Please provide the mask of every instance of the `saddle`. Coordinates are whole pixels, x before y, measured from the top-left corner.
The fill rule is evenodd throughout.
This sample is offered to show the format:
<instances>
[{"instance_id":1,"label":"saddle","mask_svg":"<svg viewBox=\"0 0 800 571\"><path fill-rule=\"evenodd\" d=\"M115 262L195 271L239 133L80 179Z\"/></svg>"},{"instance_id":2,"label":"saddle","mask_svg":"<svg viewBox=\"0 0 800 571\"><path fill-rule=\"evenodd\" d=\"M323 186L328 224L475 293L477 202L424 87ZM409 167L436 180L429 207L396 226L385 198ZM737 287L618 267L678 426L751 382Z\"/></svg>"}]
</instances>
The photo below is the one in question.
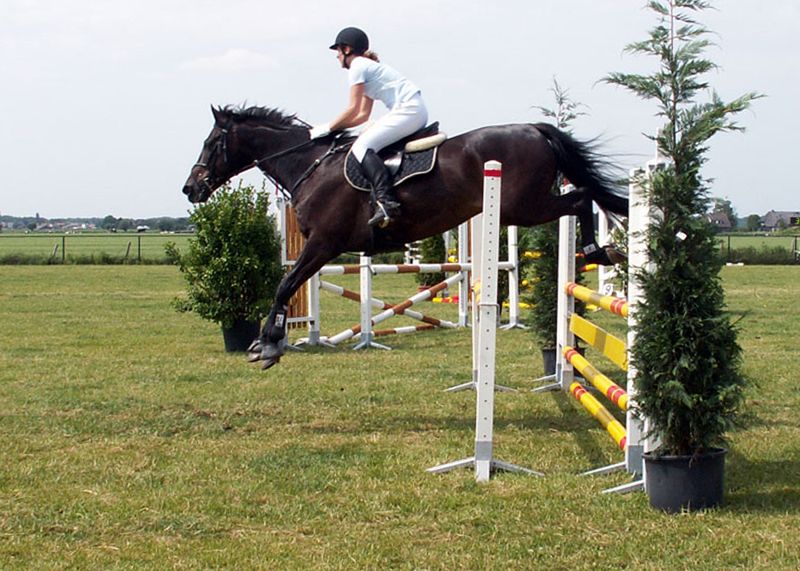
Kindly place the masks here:
<instances>
[{"instance_id":1,"label":"saddle","mask_svg":"<svg viewBox=\"0 0 800 571\"><path fill-rule=\"evenodd\" d=\"M439 132L439 123L436 122L381 150L378 154L384 161L390 176L392 186L397 186L411 177L429 173L435 166L438 147L447 139L447 135ZM360 191L371 192L371 185L369 181L364 175L359 163L350 150L345 158L344 173L345 178L352 187Z\"/></svg>"}]
</instances>

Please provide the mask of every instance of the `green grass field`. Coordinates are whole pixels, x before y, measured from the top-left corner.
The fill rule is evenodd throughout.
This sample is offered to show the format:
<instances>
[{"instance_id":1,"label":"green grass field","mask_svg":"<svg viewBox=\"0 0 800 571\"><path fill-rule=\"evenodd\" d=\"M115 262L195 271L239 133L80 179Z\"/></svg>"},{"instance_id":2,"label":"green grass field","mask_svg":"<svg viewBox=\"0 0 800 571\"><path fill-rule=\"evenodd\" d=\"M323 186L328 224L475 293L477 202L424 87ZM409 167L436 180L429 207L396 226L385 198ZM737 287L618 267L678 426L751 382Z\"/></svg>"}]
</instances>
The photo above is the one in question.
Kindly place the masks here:
<instances>
[{"instance_id":1,"label":"green grass field","mask_svg":"<svg viewBox=\"0 0 800 571\"><path fill-rule=\"evenodd\" d=\"M751 247L756 249L773 248L779 247L787 249L791 249L795 243L795 236L750 235L730 235L731 248L736 249ZM729 236L719 236L717 240L721 247L727 247Z\"/></svg>"},{"instance_id":2,"label":"green grass field","mask_svg":"<svg viewBox=\"0 0 800 571\"><path fill-rule=\"evenodd\" d=\"M0 289L0 569L349 569L798 569L800 549L795 539L800 523L800 433L796 304L800 271L794 267L736 267L722 271L730 309L739 322L746 372L756 384L748 400L749 428L731 435L724 509L671 517L651 510L643 493L609 497L600 491L628 480L624 474L586 478L577 473L621 459L609 436L565 394L530 394L543 365L529 331L503 331L498 334L498 382L523 389L517 394L499 394L496 400L495 456L545 472L545 478L500 474L487 485L477 485L468 470L434 477L424 468L471 454L474 436L474 393L446 394L443 389L471 377L469 330L434 332L384 339L394 351L311 350L286 355L279 366L265 373L238 356L223 353L220 329L189 314L176 314L169 301L183 290L178 270L167 266L2 266ZM323 294L323 331L335 332L358 321L356 304ZM391 302L416 290L411 276L376 277L374 294ZM424 311L455 319L453 306L426 305ZM336 282L356 287L356 280L340 278Z\"/></svg>"},{"instance_id":3,"label":"green grass field","mask_svg":"<svg viewBox=\"0 0 800 571\"><path fill-rule=\"evenodd\" d=\"M18 233L0 234L0 258L16 254L46 258L53 257L57 260L96 257L104 255L116 258L121 258L127 256L129 260L157 261L166 259L164 248L167 242L175 242L182 247L187 246L190 234L122 233L97 233L71 234L47 233L24 234Z\"/></svg>"},{"instance_id":4,"label":"green grass field","mask_svg":"<svg viewBox=\"0 0 800 571\"><path fill-rule=\"evenodd\" d=\"M798 249L800 238L793 236L754 234L752 235L720 235L717 239L719 251L725 261L740 261L744 260L751 265L780 263L785 264L797 263L793 253ZM774 258L780 250L784 250L783 254L779 256L780 262L763 257L763 253L767 251L773 252L772 257ZM762 257L752 257L756 252L762 252ZM747 253L748 249L753 253Z\"/></svg>"}]
</instances>

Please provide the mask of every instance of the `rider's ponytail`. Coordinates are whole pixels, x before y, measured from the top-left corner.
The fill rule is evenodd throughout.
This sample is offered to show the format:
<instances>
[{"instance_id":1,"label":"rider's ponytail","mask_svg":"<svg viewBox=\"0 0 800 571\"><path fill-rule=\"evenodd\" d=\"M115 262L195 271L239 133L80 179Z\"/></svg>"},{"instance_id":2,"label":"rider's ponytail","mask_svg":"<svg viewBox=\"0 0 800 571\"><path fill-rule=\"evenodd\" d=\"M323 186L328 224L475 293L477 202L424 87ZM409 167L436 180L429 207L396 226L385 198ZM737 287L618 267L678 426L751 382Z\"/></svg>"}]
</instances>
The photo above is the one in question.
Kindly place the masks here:
<instances>
[{"instance_id":1,"label":"rider's ponytail","mask_svg":"<svg viewBox=\"0 0 800 571\"><path fill-rule=\"evenodd\" d=\"M376 62L380 62L379 58L377 53L371 50L367 50L367 51L363 53L363 56L368 58Z\"/></svg>"}]
</instances>

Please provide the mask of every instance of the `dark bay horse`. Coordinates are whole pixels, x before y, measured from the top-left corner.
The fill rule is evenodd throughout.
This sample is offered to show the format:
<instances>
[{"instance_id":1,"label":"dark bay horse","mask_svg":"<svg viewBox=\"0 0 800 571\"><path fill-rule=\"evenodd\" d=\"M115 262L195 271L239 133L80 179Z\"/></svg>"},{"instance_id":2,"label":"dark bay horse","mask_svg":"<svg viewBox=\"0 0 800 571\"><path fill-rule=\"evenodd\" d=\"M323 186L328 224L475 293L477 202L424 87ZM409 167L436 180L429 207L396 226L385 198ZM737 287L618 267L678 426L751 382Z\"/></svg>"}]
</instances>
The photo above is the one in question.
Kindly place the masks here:
<instances>
[{"instance_id":1,"label":"dark bay horse","mask_svg":"<svg viewBox=\"0 0 800 571\"><path fill-rule=\"evenodd\" d=\"M343 177L344 148L349 145L334 134L318 139L310 140L309 125L272 108L212 108L215 123L182 191L192 203L205 202L215 190L232 177L254 166L289 192L306 244L294 267L283 279L256 346L265 369L277 363L284 351L287 304L294 293L324 265L345 251L373 253L402 249L404 244L450 230L480 212L482 206L483 164L490 159L503 163L501 221L503 225L535 226L568 215L578 216L586 261L609 265L616 250L595 244L592 201L607 211L627 218L628 202L603 171L604 161L586 144L547 124L516 124L481 128L446 140L439 148L437 165L431 173L410 179L396 188L403 214L385 229L370 229L371 204L369 194L354 190ZM569 179L577 189L560 197L551 190L559 172Z\"/></svg>"}]
</instances>

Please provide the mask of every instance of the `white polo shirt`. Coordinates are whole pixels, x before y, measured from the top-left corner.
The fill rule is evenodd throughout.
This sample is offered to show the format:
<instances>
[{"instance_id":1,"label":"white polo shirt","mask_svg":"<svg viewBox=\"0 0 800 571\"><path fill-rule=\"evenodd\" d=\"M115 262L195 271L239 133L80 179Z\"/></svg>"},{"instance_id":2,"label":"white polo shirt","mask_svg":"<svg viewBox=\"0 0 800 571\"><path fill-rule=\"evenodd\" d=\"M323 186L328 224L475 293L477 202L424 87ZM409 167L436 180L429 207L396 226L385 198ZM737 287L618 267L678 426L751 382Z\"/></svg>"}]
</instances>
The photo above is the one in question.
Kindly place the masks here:
<instances>
[{"instance_id":1,"label":"white polo shirt","mask_svg":"<svg viewBox=\"0 0 800 571\"><path fill-rule=\"evenodd\" d=\"M408 101L421 92L419 88L392 67L372 60L366 57L357 57L352 60L349 70L349 82L351 86L363 83L365 95L374 100L381 100L390 110Z\"/></svg>"}]
</instances>

